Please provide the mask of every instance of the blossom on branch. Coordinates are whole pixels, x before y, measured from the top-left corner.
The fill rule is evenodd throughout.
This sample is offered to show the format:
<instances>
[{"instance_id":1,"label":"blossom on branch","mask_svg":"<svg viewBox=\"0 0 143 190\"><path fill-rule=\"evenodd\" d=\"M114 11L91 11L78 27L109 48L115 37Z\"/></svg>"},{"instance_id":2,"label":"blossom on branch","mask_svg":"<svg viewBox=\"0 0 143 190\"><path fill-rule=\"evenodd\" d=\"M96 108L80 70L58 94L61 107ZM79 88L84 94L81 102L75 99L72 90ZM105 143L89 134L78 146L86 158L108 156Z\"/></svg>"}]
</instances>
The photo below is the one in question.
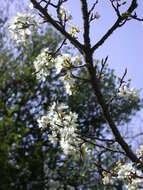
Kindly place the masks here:
<instances>
[{"instance_id":1,"label":"blossom on branch","mask_svg":"<svg viewBox=\"0 0 143 190\"><path fill-rule=\"evenodd\" d=\"M59 11L59 16L61 20L71 20L72 18L72 16L69 11L68 11L62 6L60 6Z\"/></svg>"},{"instance_id":2,"label":"blossom on branch","mask_svg":"<svg viewBox=\"0 0 143 190\"><path fill-rule=\"evenodd\" d=\"M125 182L126 186L127 189L130 190L135 190L140 187L142 187L143 181L143 179L142 172L136 168L133 164L134 163L126 163L124 164L120 163L119 162L118 167L117 179L122 180Z\"/></svg>"},{"instance_id":3,"label":"blossom on branch","mask_svg":"<svg viewBox=\"0 0 143 190\"><path fill-rule=\"evenodd\" d=\"M43 79L41 80L45 81L47 75L50 75L50 72L53 67L54 61L54 60L50 54L49 53L49 49L47 48L43 49L42 49L41 53L37 56L33 63L36 71L36 75L37 79Z\"/></svg>"},{"instance_id":4,"label":"blossom on branch","mask_svg":"<svg viewBox=\"0 0 143 190\"><path fill-rule=\"evenodd\" d=\"M74 88L75 84L74 86L75 82L75 80L72 76L70 71L68 71L66 75L61 77L60 78L61 81L63 82L65 90L67 94L72 95L73 92L75 87Z\"/></svg>"},{"instance_id":5,"label":"blossom on branch","mask_svg":"<svg viewBox=\"0 0 143 190\"><path fill-rule=\"evenodd\" d=\"M69 111L69 107L66 105L62 103L58 103L54 102L49 108L47 115L43 116L39 119L38 118L38 123L40 128L45 128L49 126L50 126L51 132L52 133L48 135L49 139L49 140L52 144L56 144L59 140L60 144L60 145L65 155L74 154L80 150L80 144L83 143L78 137L77 133L76 133L78 126L77 122L78 116L76 113ZM85 146L84 145L81 147L85 149Z\"/></svg>"},{"instance_id":6,"label":"blossom on branch","mask_svg":"<svg viewBox=\"0 0 143 190\"><path fill-rule=\"evenodd\" d=\"M28 13L17 13L17 14L10 23L9 26L9 30L11 39L15 41L17 44L21 44L22 42L22 44L26 43L27 40L29 40L29 36L31 35L31 31L33 30L37 30L38 24L38 23L35 18L35 15Z\"/></svg>"},{"instance_id":7,"label":"blossom on branch","mask_svg":"<svg viewBox=\"0 0 143 190\"><path fill-rule=\"evenodd\" d=\"M143 161L143 145L140 145L136 152L140 159L141 158Z\"/></svg>"},{"instance_id":8,"label":"blossom on branch","mask_svg":"<svg viewBox=\"0 0 143 190\"><path fill-rule=\"evenodd\" d=\"M130 88L129 87L125 85L119 88L118 96L121 97L126 98L130 98L137 99L138 98L138 94L135 88L128 89Z\"/></svg>"},{"instance_id":9,"label":"blossom on branch","mask_svg":"<svg viewBox=\"0 0 143 190\"><path fill-rule=\"evenodd\" d=\"M55 62L56 74L59 74L63 68L64 69L69 70L73 68L71 67L75 67L81 64L82 62L81 57L79 56L73 56L69 53L64 53L60 55L59 55L55 58Z\"/></svg>"},{"instance_id":10,"label":"blossom on branch","mask_svg":"<svg viewBox=\"0 0 143 190\"><path fill-rule=\"evenodd\" d=\"M60 74L62 70L66 70L66 74L63 76L59 78L63 83L67 94L72 95L72 93L74 90L75 79L73 78L72 73L72 68L76 68L77 67L82 63L81 58L80 56L72 56L71 54L67 53L65 53L61 55L59 55L55 58L52 57L49 52L48 48L46 48L41 51L41 52L37 57L33 63L35 68L36 72L37 79L42 79L44 82L46 78L46 76L50 75L51 71L51 69L56 69L56 74Z\"/></svg>"},{"instance_id":11,"label":"blossom on branch","mask_svg":"<svg viewBox=\"0 0 143 190\"><path fill-rule=\"evenodd\" d=\"M141 170L137 169L137 167L132 163L126 163L119 161L116 167L110 173L104 172L103 173L104 178L102 180L104 185L112 185L116 183L118 181L120 181L124 183L127 190L137 190L138 188L141 189L143 188L143 175Z\"/></svg>"},{"instance_id":12,"label":"blossom on branch","mask_svg":"<svg viewBox=\"0 0 143 190\"><path fill-rule=\"evenodd\" d=\"M103 179L102 180L104 185L113 185L114 183L114 179L110 173L104 172L103 173Z\"/></svg>"},{"instance_id":13,"label":"blossom on branch","mask_svg":"<svg viewBox=\"0 0 143 190\"><path fill-rule=\"evenodd\" d=\"M64 76L60 77L60 79L63 83L65 88L66 93L70 95L72 95L72 93L74 89L75 80L72 75L71 70L73 68L81 64L82 63L81 58L80 56L72 56L71 54L67 53L60 55L55 59L55 62L56 74L58 74L63 70L61 69L65 69L66 70L66 74Z\"/></svg>"},{"instance_id":14,"label":"blossom on branch","mask_svg":"<svg viewBox=\"0 0 143 190\"><path fill-rule=\"evenodd\" d=\"M78 26L72 26L69 28L69 32L72 37L76 37L77 34L80 33L81 30L80 29Z\"/></svg>"}]
</instances>

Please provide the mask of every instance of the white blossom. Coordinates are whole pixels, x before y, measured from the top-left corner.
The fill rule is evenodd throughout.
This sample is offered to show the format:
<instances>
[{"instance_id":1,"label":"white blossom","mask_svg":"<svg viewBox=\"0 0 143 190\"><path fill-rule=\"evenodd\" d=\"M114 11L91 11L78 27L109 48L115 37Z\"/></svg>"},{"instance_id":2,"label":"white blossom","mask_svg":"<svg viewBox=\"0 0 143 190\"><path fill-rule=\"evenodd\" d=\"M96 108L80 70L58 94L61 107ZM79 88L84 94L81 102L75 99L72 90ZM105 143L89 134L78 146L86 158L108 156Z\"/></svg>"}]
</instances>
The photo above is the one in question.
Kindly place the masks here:
<instances>
[{"instance_id":1,"label":"white blossom","mask_svg":"<svg viewBox=\"0 0 143 190\"><path fill-rule=\"evenodd\" d=\"M33 3L30 3L29 6L30 9L33 9L34 8Z\"/></svg>"},{"instance_id":2,"label":"white blossom","mask_svg":"<svg viewBox=\"0 0 143 190\"><path fill-rule=\"evenodd\" d=\"M71 64L71 58L72 58L71 54L66 53L58 56L57 55L57 59L56 57L55 62L56 74L59 74L63 68L67 68L66 69L70 68Z\"/></svg>"},{"instance_id":3,"label":"white blossom","mask_svg":"<svg viewBox=\"0 0 143 190\"><path fill-rule=\"evenodd\" d=\"M36 75L38 79L42 79L43 81L45 80L47 75L50 75L52 67L56 69L56 74L58 74L64 69L66 70L66 74L64 76L60 77L60 79L63 83L67 94L72 95L72 93L74 89L75 79L72 77L71 70L72 67L75 67L81 64L82 63L81 58L80 56L72 56L71 54L67 53L63 53L62 55L58 55L55 59L49 54L49 52L48 48L46 48L41 51L41 52L37 57L33 63L36 71Z\"/></svg>"},{"instance_id":4,"label":"white blossom","mask_svg":"<svg viewBox=\"0 0 143 190\"><path fill-rule=\"evenodd\" d=\"M138 94L135 88L128 89L130 88L125 85L123 86L119 89L118 96L125 98L130 98L137 99L138 98Z\"/></svg>"},{"instance_id":5,"label":"white blossom","mask_svg":"<svg viewBox=\"0 0 143 190\"><path fill-rule=\"evenodd\" d=\"M61 20L66 20L64 19L68 20L71 20L72 18L72 16L68 10L67 10L62 6L60 6L59 12L59 16Z\"/></svg>"},{"instance_id":6,"label":"white blossom","mask_svg":"<svg viewBox=\"0 0 143 190\"><path fill-rule=\"evenodd\" d=\"M119 163L118 168L117 177L118 179L123 181L124 183L125 181L126 187L129 190L135 190L139 187L143 187L143 176L141 171L136 168L133 164L134 163L125 163L123 164Z\"/></svg>"},{"instance_id":7,"label":"white blossom","mask_svg":"<svg viewBox=\"0 0 143 190\"><path fill-rule=\"evenodd\" d=\"M38 23L35 18L35 15L28 13L17 13L17 14L11 21L9 25L9 30L11 39L15 41L17 44L24 43L22 44L26 43L27 40L29 40L29 36L31 35L31 30L37 29Z\"/></svg>"},{"instance_id":8,"label":"white blossom","mask_svg":"<svg viewBox=\"0 0 143 190\"><path fill-rule=\"evenodd\" d=\"M126 185L127 190L137 190L138 188L138 187L142 186L143 182L143 179L139 178L134 178L136 179L132 179L132 181ZM139 188L140 190L143 188Z\"/></svg>"},{"instance_id":9,"label":"white blossom","mask_svg":"<svg viewBox=\"0 0 143 190\"><path fill-rule=\"evenodd\" d=\"M138 188L141 189L143 188L143 175L141 170L137 169L135 165L132 163L128 163L118 162L117 167L114 168L114 170L109 173L105 172L103 172L103 174L104 178L102 180L104 185L112 185L117 181L119 180L123 182L124 183L127 190L137 190ZM113 172L114 175L112 175L112 172Z\"/></svg>"},{"instance_id":10,"label":"white blossom","mask_svg":"<svg viewBox=\"0 0 143 190\"><path fill-rule=\"evenodd\" d=\"M71 75L71 73L70 72L66 72L68 73L64 76L60 77L60 80L63 82L65 90L68 95L72 95L73 91L74 91L75 81Z\"/></svg>"},{"instance_id":11,"label":"white blossom","mask_svg":"<svg viewBox=\"0 0 143 190\"><path fill-rule=\"evenodd\" d=\"M72 56L71 54L67 53L63 53L62 55L58 55L55 59L55 62L56 74L59 74L60 73L62 69L71 69L72 66L77 66L81 64L82 63L81 58L80 56Z\"/></svg>"},{"instance_id":12,"label":"white blossom","mask_svg":"<svg viewBox=\"0 0 143 190\"><path fill-rule=\"evenodd\" d=\"M74 87L75 81L73 77L72 78L71 69L73 67L75 67L81 64L82 63L81 58L80 56L72 56L71 54L67 53L60 55L55 59L55 62L56 74L59 74L62 70L63 69L67 70L67 72L64 76L60 77L60 79L63 83L67 94L72 95L73 89L74 91Z\"/></svg>"},{"instance_id":13,"label":"white blossom","mask_svg":"<svg viewBox=\"0 0 143 190\"><path fill-rule=\"evenodd\" d=\"M72 37L76 37L77 34L81 31L79 27L77 26L72 26L69 28L69 32Z\"/></svg>"},{"instance_id":14,"label":"white blossom","mask_svg":"<svg viewBox=\"0 0 143 190\"><path fill-rule=\"evenodd\" d=\"M120 180L127 178L130 174L131 176L131 172L135 173L135 170L132 164L133 163L127 163L129 164L124 164L120 166L120 168L118 172L118 179L122 179Z\"/></svg>"},{"instance_id":15,"label":"white blossom","mask_svg":"<svg viewBox=\"0 0 143 190\"><path fill-rule=\"evenodd\" d=\"M54 144L57 143L59 137L59 139L61 148L65 154L65 155L72 154L79 150L79 146L78 142L80 142L76 133L78 127L77 120L78 116L76 113L69 111L67 110L69 110L68 106L62 103L58 103L54 102L51 107L50 107L48 112L47 115L43 116L39 119L38 118L38 123L40 128L45 128L48 126L50 126L51 132L52 133L48 135L50 142Z\"/></svg>"},{"instance_id":16,"label":"white blossom","mask_svg":"<svg viewBox=\"0 0 143 190\"><path fill-rule=\"evenodd\" d=\"M139 157L143 159L143 145L140 145L136 152Z\"/></svg>"},{"instance_id":17,"label":"white blossom","mask_svg":"<svg viewBox=\"0 0 143 190\"><path fill-rule=\"evenodd\" d=\"M104 185L113 185L114 183L114 179L110 173L103 172L103 174L104 178L102 180Z\"/></svg>"},{"instance_id":18,"label":"white blossom","mask_svg":"<svg viewBox=\"0 0 143 190\"><path fill-rule=\"evenodd\" d=\"M49 118L46 116L44 116L39 119L37 121L39 125L39 128L46 128L48 123L49 123Z\"/></svg>"},{"instance_id":19,"label":"white blossom","mask_svg":"<svg viewBox=\"0 0 143 190\"><path fill-rule=\"evenodd\" d=\"M50 54L49 53L49 49L47 48L43 49L42 48L41 52L36 58L33 63L35 68L37 78L40 79L42 79L44 81L47 75L50 75L50 72L53 67L54 61L54 60Z\"/></svg>"},{"instance_id":20,"label":"white blossom","mask_svg":"<svg viewBox=\"0 0 143 190\"><path fill-rule=\"evenodd\" d=\"M62 56L58 56L55 60L55 61L56 74L59 74L63 68L63 60Z\"/></svg>"}]
</instances>

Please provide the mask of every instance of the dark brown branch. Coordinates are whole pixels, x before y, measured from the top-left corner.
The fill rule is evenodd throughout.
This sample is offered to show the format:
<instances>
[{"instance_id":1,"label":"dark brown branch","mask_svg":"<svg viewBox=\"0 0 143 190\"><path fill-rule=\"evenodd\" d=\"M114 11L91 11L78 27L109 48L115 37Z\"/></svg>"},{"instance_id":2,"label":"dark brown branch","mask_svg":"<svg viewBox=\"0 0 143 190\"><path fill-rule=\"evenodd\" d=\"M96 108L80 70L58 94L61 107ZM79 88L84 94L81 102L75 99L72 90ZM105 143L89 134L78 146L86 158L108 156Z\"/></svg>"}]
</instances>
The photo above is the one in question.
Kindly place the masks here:
<instances>
[{"instance_id":1,"label":"dark brown branch","mask_svg":"<svg viewBox=\"0 0 143 190\"><path fill-rule=\"evenodd\" d=\"M84 27L84 40L85 50L84 59L87 66L88 71L89 71L91 83L92 86L98 101L102 109L103 114L106 120L110 127L115 138L120 145L123 149L128 157L134 162L140 162L138 158L136 156L132 151L128 145L124 140L121 135L112 118L108 109L108 107L106 104L103 96L100 89L100 82L98 78L96 76L95 70L93 64L93 54L94 50L104 43L104 42L112 33L119 25L122 20L120 17L116 22L96 45L95 45L92 49L90 44L89 29L90 31L89 20L88 10L87 1L85 0L81 0L82 10L83 19ZM132 3L128 10L131 9L132 11Z\"/></svg>"},{"instance_id":2,"label":"dark brown branch","mask_svg":"<svg viewBox=\"0 0 143 190\"><path fill-rule=\"evenodd\" d=\"M115 153L120 153L124 155L127 155L122 151L118 150L108 147L106 147L100 144L95 143L97 142L93 142L93 141L88 139L81 136L79 136L77 137L81 139L85 142L83 143L88 143L94 145L96 147L102 148L107 151L109 151Z\"/></svg>"},{"instance_id":3,"label":"dark brown branch","mask_svg":"<svg viewBox=\"0 0 143 190\"><path fill-rule=\"evenodd\" d=\"M84 32L83 36L84 40L85 52L89 50L91 47L89 34L90 32L89 17L88 9L87 2L86 0L80 0L81 2L82 12L84 27Z\"/></svg>"},{"instance_id":4,"label":"dark brown branch","mask_svg":"<svg viewBox=\"0 0 143 190\"><path fill-rule=\"evenodd\" d=\"M127 68L126 68L122 77L120 77L122 78L118 77L119 83L119 85L117 89L117 93L112 97L111 97L107 103L108 107L114 99L117 98L118 94L117 96L118 91L119 93L120 91L121 86L125 83L124 79L127 73Z\"/></svg>"},{"instance_id":5,"label":"dark brown branch","mask_svg":"<svg viewBox=\"0 0 143 190\"><path fill-rule=\"evenodd\" d=\"M100 82L95 75L95 71L93 65L93 60L92 53L89 51L85 56L85 62L87 63L87 67L90 75L91 84L93 88L95 94L97 98L99 104L100 104L104 117L109 125L110 128L116 140L120 145L125 152L128 157L134 162L139 163L140 161L133 152L130 148L128 144L125 141L121 135L112 117L108 108L108 106L105 101L100 89Z\"/></svg>"},{"instance_id":6,"label":"dark brown branch","mask_svg":"<svg viewBox=\"0 0 143 190\"><path fill-rule=\"evenodd\" d=\"M136 14L136 12L134 15L130 15L130 19L131 18L135 20L143 22L143 18L139 18Z\"/></svg>"},{"instance_id":7,"label":"dark brown branch","mask_svg":"<svg viewBox=\"0 0 143 190\"><path fill-rule=\"evenodd\" d=\"M130 14L137 8L138 4L137 5L137 0L132 0L131 4L127 11L127 13L131 13Z\"/></svg>"},{"instance_id":8,"label":"dark brown branch","mask_svg":"<svg viewBox=\"0 0 143 190\"><path fill-rule=\"evenodd\" d=\"M128 137L124 137L127 139L132 139L137 138L141 136L143 136L143 132L142 132L140 133L139 133L135 135Z\"/></svg>"},{"instance_id":9,"label":"dark brown branch","mask_svg":"<svg viewBox=\"0 0 143 190\"><path fill-rule=\"evenodd\" d=\"M132 0L131 4L125 13L121 16L119 15L117 20L114 24L106 33L92 48L92 52L93 54L95 50L99 48L112 33L118 28L124 25L125 24L128 18L131 14L137 7L137 0ZM125 22L123 22L124 20Z\"/></svg>"},{"instance_id":10,"label":"dark brown branch","mask_svg":"<svg viewBox=\"0 0 143 190\"><path fill-rule=\"evenodd\" d=\"M79 41L74 38L65 30L48 14L47 10L42 7L36 0L31 0L31 1L36 9L44 16L46 21L49 23L63 35L80 51L80 53L84 54L83 53L84 46L79 42Z\"/></svg>"},{"instance_id":11,"label":"dark brown branch","mask_svg":"<svg viewBox=\"0 0 143 190\"><path fill-rule=\"evenodd\" d=\"M57 54L65 44L66 43L66 39L64 39L61 44L56 50L53 54L53 56L57 55Z\"/></svg>"},{"instance_id":12,"label":"dark brown branch","mask_svg":"<svg viewBox=\"0 0 143 190\"><path fill-rule=\"evenodd\" d=\"M102 59L101 64L101 69L99 73L99 79L101 79L105 65L106 65L108 59L108 55L105 59L106 60Z\"/></svg>"},{"instance_id":13,"label":"dark brown branch","mask_svg":"<svg viewBox=\"0 0 143 190\"><path fill-rule=\"evenodd\" d=\"M97 4L98 4L98 0L96 0L93 4L90 10L89 10L88 14L90 17L90 15L94 9Z\"/></svg>"},{"instance_id":14,"label":"dark brown branch","mask_svg":"<svg viewBox=\"0 0 143 190\"><path fill-rule=\"evenodd\" d=\"M113 144L117 141L111 139L99 138L95 136L87 135L84 134L84 137L89 139L90 137L90 139L99 141L108 143L109 144Z\"/></svg>"},{"instance_id":15,"label":"dark brown branch","mask_svg":"<svg viewBox=\"0 0 143 190\"><path fill-rule=\"evenodd\" d=\"M127 68L126 68L122 77L121 79L119 76L118 80L119 78L119 85L118 90L120 88L125 81L124 80L127 74Z\"/></svg>"},{"instance_id":16,"label":"dark brown branch","mask_svg":"<svg viewBox=\"0 0 143 190\"><path fill-rule=\"evenodd\" d=\"M110 0L111 4L117 15L119 18L121 16L120 13L119 9L120 5L117 1L116 3L116 7L114 4L114 0Z\"/></svg>"},{"instance_id":17,"label":"dark brown branch","mask_svg":"<svg viewBox=\"0 0 143 190\"><path fill-rule=\"evenodd\" d=\"M106 33L92 48L92 52L93 52L100 47L111 34L119 27L119 23L120 24L122 19L120 18L118 18L116 22L114 24Z\"/></svg>"}]
</instances>

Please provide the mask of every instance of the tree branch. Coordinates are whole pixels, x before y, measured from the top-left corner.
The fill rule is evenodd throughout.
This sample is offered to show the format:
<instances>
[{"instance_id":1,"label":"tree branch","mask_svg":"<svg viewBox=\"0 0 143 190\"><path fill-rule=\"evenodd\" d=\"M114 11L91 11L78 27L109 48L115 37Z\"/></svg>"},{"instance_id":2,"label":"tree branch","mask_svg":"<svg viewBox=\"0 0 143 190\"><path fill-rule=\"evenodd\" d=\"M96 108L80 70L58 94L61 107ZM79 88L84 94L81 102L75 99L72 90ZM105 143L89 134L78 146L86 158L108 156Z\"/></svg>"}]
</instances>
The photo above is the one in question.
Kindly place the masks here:
<instances>
[{"instance_id":1,"label":"tree branch","mask_svg":"<svg viewBox=\"0 0 143 190\"><path fill-rule=\"evenodd\" d=\"M94 51L100 47L105 41L107 38L108 40L108 38L119 26L122 20L121 18L118 18L116 22L114 24L106 33L92 48L92 52L94 53Z\"/></svg>"},{"instance_id":2,"label":"tree branch","mask_svg":"<svg viewBox=\"0 0 143 190\"><path fill-rule=\"evenodd\" d=\"M137 7L137 0L132 0L131 4L127 10L123 15L123 16L118 15L118 19L117 20L114 24L106 33L92 48L92 53L94 53L94 51L100 47L105 41L116 29L125 24L127 20L128 18L131 14ZM119 24L123 23L122 24L122 25ZM123 22L124 20L125 22Z\"/></svg>"},{"instance_id":3,"label":"tree branch","mask_svg":"<svg viewBox=\"0 0 143 190\"><path fill-rule=\"evenodd\" d=\"M133 152L129 146L125 141L121 135L112 117L108 108L108 106L105 101L100 89L100 82L96 75L95 74L95 70L93 66L93 59L92 54L90 49L87 54L86 54L84 58L86 63L87 63L87 67L90 75L91 86L92 85L94 92L97 98L97 100L101 107L103 114L103 115L107 122L116 140L120 145L125 152L128 158L130 158L133 162L140 163L140 161L137 157Z\"/></svg>"},{"instance_id":4,"label":"tree branch","mask_svg":"<svg viewBox=\"0 0 143 190\"><path fill-rule=\"evenodd\" d=\"M84 31L83 35L84 41L85 51L89 51L87 50L91 48L89 33L90 33L89 16L87 2L86 0L80 0L81 2L82 15L83 19L84 27Z\"/></svg>"},{"instance_id":5,"label":"tree branch","mask_svg":"<svg viewBox=\"0 0 143 190\"><path fill-rule=\"evenodd\" d=\"M56 29L71 42L80 52L82 55L83 53L84 46L77 40L73 37L64 29L53 19L47 11L47 10L42 7L36 0L31 0L31 1L36 9L43 15L48 23L49 23Z\"/></svg>"}]
</instances>

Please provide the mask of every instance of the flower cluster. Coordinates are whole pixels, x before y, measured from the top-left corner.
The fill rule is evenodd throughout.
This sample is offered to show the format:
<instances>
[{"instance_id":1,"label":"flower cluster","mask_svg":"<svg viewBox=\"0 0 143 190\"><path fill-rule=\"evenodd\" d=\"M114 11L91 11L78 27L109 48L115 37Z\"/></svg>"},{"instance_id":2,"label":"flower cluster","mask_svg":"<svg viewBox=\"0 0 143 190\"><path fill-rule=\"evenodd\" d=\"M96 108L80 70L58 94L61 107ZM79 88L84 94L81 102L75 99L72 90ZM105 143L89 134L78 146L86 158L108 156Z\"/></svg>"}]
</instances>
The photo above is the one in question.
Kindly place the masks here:
<instances>
[{"instance_id":1,"label":"flower cluster","mask_svg":"<svg viewBox=\"0 0 143 190\"><path fill-rule=\"evenodd\" d=\"M140 159L141 158L143 161L143 145L140 145L136 152Z\"/></svg>"},{"instance_id":2,"label":"flower cluster","mask_svg":"<svg viewBox=\"0 0 143 190\"><path fill-rule=\"evenodd\" d=\"M72 93L74 89L74 85L75 81L73 77L72 76L71 71L72 67L75 67L81 64L82 62L80 56L72 56L71 54L67 53L60 55L55 59L55 62L56 74L58 74L63 70L61 69L65 69L67 72L65 76L60 77L60 79L63 83L67 94L72 95Z\"/></svg>"},{"instance_id":3,"label":"flower cluster","mask_svg":"<svg viewBox=\"0 0 143 190\"><path fill-rule=\"evenodd\" d=\"M50 71L53 66L54 60L50 54L49 53L49 49L48 48L42 49L41 53L38 55L34 61L34 64L33 62L36 72L37 79L42 79L44 81L46 77L46 76L50 74Z\"/></svg>"},{"instance_id":4,"label":"flower cluster","mask_svg":"<svg viewBox=\"0 0 143 190\"><path fill-rule=\"evenodd\" d=\"M65 90L68 95L72 95L73 92L75 88L75 84L74 86L75 81L73 77L71 76L71 72L68 71L66 75L61 77L60 76L60 80L63 82L65 89Z\"/></svg>"},{"instance_id":5,"label":"flower cluster","mask_svg":"<svg viewBox=\"0 0 143 190\"><path fill-rule=\"evenodd\" d=\"M132 164L134 163L124 163L120 161L119 163L118 161L117 167L113 168L115 169L109 173L105 172L103 172L103 184L106 185L113 185L117 180L121 181L125 183L125 186L127 190L135 190L139 188L143 188L143 176L142 171L141 171L135 167L136 166Z\"/></svg>"},{"instance_id":6,"label":"flower cluster","mask_svg":"<svg viewBox=\"0 0 143 190\"><path fill-rule=\"evenodd\" d=\"M142 172L134 167L132 163L122 164L124 163L120 163L119 162L118 167L117 179L122 180L124 180L126 184L126 188L129 190L135 190L140 187L142 187L143 181L143 179Z\"/></svg>"},{"instance_id":7,"label":"flower cluster","mask_svg":"<svg viewBox=\"0 0 143 190\"><path fill-rule=\"evenodd\" d=\"M77 26L71 26L69 30L69 32L72 37L76 37L77 34L81 31L79 27Z\"/></svg>"},{"instance_id":8,"label":"flower cluster","mask_svg":"<svg viewBox=\"0 0 143 190\"><path fill-rule=\"evenodd\" d=\"M25 43L28 38L29 40L30 33L31 35L31 30L37 29L38 24L36 23L38 23L35 19L35 15L28 13L17 13L17 14L10 23L9 28L9 30L11 38L12 39L18 44L23 43Z\"/></svg>"},{"instance_id":9,"label":"flower cluster","mask_svg":"<svg viewBox=\"0 0 143 190\"><path fill-rule=\"evenodd\" d=\"M41 52L37 57L33 63L35 68L37 77L38 79L42 79L43 81L47 78L45 77L50 74L51 69L55 68L56 70L56 74L60 74L63 69L64 71L65 69L66 73L65 75L60 77L60 80L63 82L65 90L67 94L72 95L73 92L75 88L74 89L75 80L72 75L72 68L73 68L80 65L82 63L81 58L80 56L72 56L71 54L67 53L65 53L61 55L59 55L55 58L52 57L49 52L48 48L46 48L41 51Z\"/></svg>"},{"instance_id":10,"label":"flower cluster","mask_svg":"<svg viewBox=\"0 0 143 190\"><path fill-rule=\"evenodd\" d=\"M48 48L46 48L41 51L40 55L38 55L34 62L34 66L36 71L37 78L40 79L45 80L46 76L50 74L50 70L55 66L56 70L56 74L60 73L62 69L66 69L67 73L63 76L59 79L63 82L67 94L72 95L74 89L74 85L75 81L72 76L71 70L73 66L77 66L77 65L81 64L81 58L78 56L72 56L71 54L67 53L60 55L55 59L54 60L48 52ZM36 19L35 21L35 16L31 14L24 14L18 13L16 17L14 18L9 27L10 34L12 39L18 43L24 43L24 45L29 38L30 40L31 29L34 29L38 27ZM66 16L66 19L70 20L71 16L67 10L61 6L59 12L61 19L64 19ZM80 30L78 27L74 26L70 27L70 32L73 37L77 36L76 35ZM32 6L32 4L29 5Z\"/></svg>"},{"instance_id":11,"label":"flower cluster","mask_svg":"<svg viewBox=\"0 0 143 190\"><path fill-rule=\"evenodd\" d=\"M72 56L72 55L68 53L64 53L61 55L57 56L57 59L56 57L55 62L56 74L59 74L60 73L62 69L70 70L72 67L80 65L82 63L81 58L80 56Z\"/></svg>"},{"instance_id":12,"label":"flower cluster","mask_svg":"<svg viewBox=\"0 0 143 190\"><path fill-rule=\"evenodd\" d=\"M122 180L128 177L131 173L132 171L134 174L135 170L133 167L132 163L129 163L125 164L119 163L118 166L119 171L118 172L118 179Z\"/></svg>"},{"instance_id":13,"label":"flower cluster","mask_svg":"<svg viewBox=\"0 0 143 190\"><path fill-rule=\"evenodd\" d=\"M78 115L77 114L70 111L67 110L69 110L68 106L62 103L58 103L54 102L52 106L49 109L48 114L38 119L39 127L41 128L45 128L49 125L51 130L51 134L48 135L49 139L50 140L52 144L56 144L58 141L59 140L60 141L60 145L65 155L72 154L79 150L79 145L81 142L78 138L77 133L76 133L78 125L77 122Z\"/></svg>"},{"instance_id":14,"label":"flower cluster","mask_svg":"<svg viewBox=\"0 0 143 190\"><path fill-rule=\"evenodd\" d=\"M131 88L131 89L127 86L125 85L123 86L119 89L118 96L125 98L130 98L137 99L138 98L138 94L135 88Z\"/></svg>"},{"instance_id":15,"label":"flower cluster","mask_svg":"<svg viewBox=\"0 0 143 190\"><path fill-rule=\"evenodd\" d=\"M110 173L104 172L103 173L103 179L102 180L104 185L113 185L114 183L114 179Z\"/></svg>"},{"instance_id":16,"label":"flower cluster","mask_svg":"<svg viewBox=\"0 0 143 190\"><path fill-rule=\"evenodd\" d=\"M70 11L68 11L62 6L60 6L59 12L59 16L61 20L71 20L72 19L72 15L68 12Z\"/></svg>"}]
</instances>

